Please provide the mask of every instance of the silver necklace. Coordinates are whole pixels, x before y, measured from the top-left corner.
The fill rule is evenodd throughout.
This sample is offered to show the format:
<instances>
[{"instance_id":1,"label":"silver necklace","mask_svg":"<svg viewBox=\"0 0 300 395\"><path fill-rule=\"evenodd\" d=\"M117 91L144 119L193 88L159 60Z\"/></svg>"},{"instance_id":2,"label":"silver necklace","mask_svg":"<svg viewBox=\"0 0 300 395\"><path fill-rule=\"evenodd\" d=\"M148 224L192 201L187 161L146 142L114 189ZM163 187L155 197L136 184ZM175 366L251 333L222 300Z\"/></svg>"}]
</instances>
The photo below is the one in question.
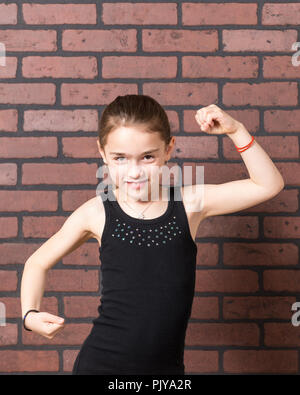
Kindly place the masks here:
<instances>
[{"instance_id":1,"label":"silver necklace","mask_svg":"<svg viewBox=\"0 0 300 395\"><path fill-rule=\"evenodd\" d=\"M150 205L154 202L151 202L142 212L138 214L138 218L140 219L144 219L145 218L144 211L146 211L146 209L150 207ZM125 202L127 205L129 207L134 211L137 213L138 212L129 205L127 204L129 203Z\"/></svg>"}]
</instances>

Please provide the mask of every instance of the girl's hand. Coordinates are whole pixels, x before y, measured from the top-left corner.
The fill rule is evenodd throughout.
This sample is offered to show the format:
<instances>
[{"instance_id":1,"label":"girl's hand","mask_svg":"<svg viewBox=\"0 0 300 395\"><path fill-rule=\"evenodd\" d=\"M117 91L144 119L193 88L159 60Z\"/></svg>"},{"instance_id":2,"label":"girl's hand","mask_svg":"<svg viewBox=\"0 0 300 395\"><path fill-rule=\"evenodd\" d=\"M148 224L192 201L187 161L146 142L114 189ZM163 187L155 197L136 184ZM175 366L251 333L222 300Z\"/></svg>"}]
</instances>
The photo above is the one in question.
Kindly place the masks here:
<instances>
[{"instance_id":1,"label":"girl's hand","mask_svg":"<svg viewBox=\"0 0 300 395\"><path fill-rule=\"evenodd\" d=\"M49 339L51 339L65 327L63 318L56 316L46 312L30 312L26 317L25 322L25 326L30 329L34 332L39 334Z\"/></svg>"},{"instance_id":2,"label":"girl's hand","mask_svg":"<svg viewBox=\"0 0 300 395\"><path fill-rule=\"evenodd\" d=\"M225 134L234 133L241 125L241 123L233 118L228 114L216 105L212 104L202 108L197 111L195 118L201 129L203 131L209 134Z\"/></svg>"}]
</instances>

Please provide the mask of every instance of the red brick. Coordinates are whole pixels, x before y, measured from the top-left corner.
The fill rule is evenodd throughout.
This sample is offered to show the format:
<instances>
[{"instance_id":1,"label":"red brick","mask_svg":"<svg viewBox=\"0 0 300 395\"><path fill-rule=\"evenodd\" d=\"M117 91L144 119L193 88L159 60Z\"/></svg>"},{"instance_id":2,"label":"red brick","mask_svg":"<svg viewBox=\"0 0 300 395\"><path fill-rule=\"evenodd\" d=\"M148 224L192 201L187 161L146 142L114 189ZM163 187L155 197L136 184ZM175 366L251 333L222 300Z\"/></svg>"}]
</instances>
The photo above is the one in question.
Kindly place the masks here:
<instances>
[{"instance_id":1,"label":"red brick","mask_svg":"<svg viewBox=\"0 0 300 395\"><path fill-rule=\"evenodd\" d=\"M197 253L196 262L197 266L215 266L218 264L219 254L219 249L218 244L214 243L206 243L200 242L202 243L197 243L198 249Z\"/></svg>"},{"instance_id":2,"label":"red brick","mask_svg":"<svg viewBox=\"0 0 300 395\"><path fill-rule=\"evenodd\" d=\"M185 374L196 373L209 373L218 372L218 367L219 354L217 351L203 350L194 350L186 349L184 353Z\"/></svg>"},{"instance_id":3,"label":"red brick","mask_svg":"<svg viewBox=\"0 0 300 395\"><path fill-rule=\"evenodd\" d=\"M74 84L70 83L69 84L63 83L61 87L61 96L63 105L100 105L107 104L115 99L116 96L120 95L133 94L137 94L137 88L136 84L107 83L103 83L83 84L78 83Z\"/></svg>"},{"instance_id":4,"label":"red brick","mask_svg":"<svg viewBox=\"0 0 300 395\"><path fill-rule=\"evenodd\" d=\"M63 269L51 269L47 274L45 289L46 291L67 292L97 292L99 289L99 271L97 270Z\"/></svg>"},{"instance_id":5,"label":"red brick","mask_svg":"<svg viewBox=\"0 0 300 395\"><path fill-rule=\"evenodd\" d=\"M295 189L291 189L287 190L282 190L278 195L273 198L258 205L247 209L246 211L251 213L252 212L286 212L284 213L290 212L294 213L298 211L299 207L298 201L299 191Z\"/></svg>"},{"instance_id":6,"label":"red brick","mask_svg":"<svg viewBox=\"0 0 300 395\"><path fill-rule=\"evenodd\" d=\"M98 242L85 242L85 243L71 253L64 257L62 263L63 261L63 265L68 265L91 266L99 266L99 246Z\"/></svg>"},{"instance_id":7,"label":"red brick","mask_svg":"<svg viewBox=\"0 0 300 395\"><path fill-rule=\"evenodd\" d=\"M239 266L237 265L269 266L298 265L298 247L293 243L283 243L285 242L277 243L244 243L240 242L230 243L224 242L223 247L223 265L231 265Z\"/></svg>"},{"instance_id":8,"label":"red brick","mask_svg":"<svg viewBox=\"0 0 300 395\"><path fill-rule=\"evenodd\" d=\"M89 200L95 197L96 195L96 191L94 190L86 190L80 189L82 190L68 190L62 191L62 207L64 211L70 211L70 212L75 210L84 203Z\"/></svg>"},{"instance_id":9,"label":"red brick","mask_svg":"<svg viewBox=\"0 0 300 395\"><path fill-rule=\"evenodd\" d=\"M166 110L165 108L166 113L168 117L171 131L172 136L173 135L175 135L180 132L179 127L179 117L177 112L172 110Z\"/></svg>"},{"instance_id":10,"label":"red brick","mask_svg":"<svg viewBox=\"0 0 300 395\"><path fill-rule=\"evenodd\" d=\"M299 78L299 67L295 67L292 62L292 56L263 56L263 76L266 80L267 78L272 79L277 78L284 79L290 79Z\"/></svg>"},{"instance_id":11,"label":"red brick","mask_svg":"<svg viewBox=\"0 0 300 395\"><path fill-rule=\"evenodd\" d=\"M41 216L23 216L23 225L22 229L24 237L43 238L49 238L60 229L64 222L66 221L67 217L61 216L49 216L45 217Z\"/></svg>"},{"instance_id":12,"label":"red brick","mask_svg":"<svg viewBox=\"0 0 300 395\"><path fill-rule=\"evenodd\" d=\"M193 169L193 178L190 182L194 184L196 183L196 177L197 173L195 167L200 165L204 167L204 182L208 184L218 184L231 181L236 179L240 179L249 178L249 175L245 166L243 166L239 163L233 163L203 162L199 163L190 161L191 162L184 162L182 166L191 166ZM202 222L203 224L206 222Z\"/></svg>"},{"instance_id":13,"label":"red brick","mask_svg":"<svg viewBox=\"0 0 300 395\"><path fill-rule=\"evenodd\" d=\"M215 26L216 25L233 24L243 25L241 24L252 25L257 24L257 4L236 4L232 3L228 4L224 4L220 3L216 4L182 3L182 25L211 25Z\"/></svg>"},{"instance_id":14,"label":"red brick","mask_svg":"<svg viewBox=\"0 0 300 395\"><path fill-rule=\"evenodd\" d=\"M21 211L56 211L58 206L58 197L56 191L32 191L2 190L0 193L0 211L16 212Z\"/></svg>"},{"instance_id":15,"label":"red brick","mask_svg":"<svg viewBox=\"0 0 300 395\"><path fill-rule=\"evenodd\" d=\"M258 221L257 217L253 216L239 216L219 215L215 216L209 217L203 220L197 231L197 237L213 237L217 238L222 237L240 237L253 239L258 237Z\"/></svg>"},{"instance_id":16,"label":"red brick","mask_svg":"<svg viewBox=\"0 0 300 395\"><path fill-rule=\"evenodd\" d=\"M40 243L25 243L19 242L13 243L15 242L7 243L4 242L0 244L0 248L1 264L6 265L24 264L30 255L36 250L40 247Z\"/></svg>"},{"instance_id":17,"label":"red brick","mask_svg":"<svg viewBox=\"0 0 300 395\"><path fill-rule=\"evenodd\" d=\"M98 149L97 142L96 144L97 138L93 137L76 137L72 138L67 137L62 139L62 148L64 157L79 158L96 158L100 156Z\"/></svg>"},{"instance_id":18,"label":"red brick","mask_svg":"<svg viewBox=\"0 0 300 395\"><path fill-rule=\"evenodd\" d=\"M0 24L6 25L13 24L11 25L16 25L17 23L17 4L0 4Z\"/></svg>"},{"instance_id":19,"label":"red brick","mask_svg":"<svg viewBox=\"0 0 300 395\"><path fill-rule=\"evenodd\" d=\"M24 111L24 125L23 127L24 131L47 131L60 132L58 131L67 132L72 132L85 131L90 132L98 130L98 115L97 110L89 109L79 109L77 110L30 110Z\"/></svg>"},{"instance_id":20,"label":"red brick","mask_svg":"<svg viewBox=\"0 0 300 395\"><path fill-rule=\"evenodd\" d=\"M258 58L253 56L244 57L232 56L220 57L222 56L209 56L205 57L197 56L184 56L182 59L182 76L185 78L229 78L233 79L242 78L256 78L258 75Z\"/></svg>"},{"instance_id":21,"label":"red brick","mask_svg":"<svg viewBox=\"0 0 300 395\"><path fill-rule=\"evenodd\" d=\"M293 29L277 30L239 29L235 30L231 29L224 29L222 33L223 35L223 44L224 46L223 51L253 51L257 52L262 51L278 51L291 52L291 43L298 41L297 40L297 30Z\"/></svg>"},{"instance_id":22,"label":"red brick","mask_svg":"<svg viewBox=\"0 0 300 395\"><path fill-rule=\"evenodd\" d=\"M288 323L278 323L280 322L272 323L264 323L264 333L265 335L264 340L264 344L268 347L295 347L300 348L300 342L299 327L292 325L291 321ZM290 311L290 321L294 312L292 311Z\"/></svg>"},{"instance_id":23,"label":"red brick","mask_svg":"<svg viewBox=\"0 0 300 395\"><path fill-rule=\"evenodd\" d=\"M0 137L0 156L4 158L35 158L52 157L56 157L58 152L57 141L58 140L54 137Z\"/></svg>"},{"instance_id":24,"label":"red brick","mask_svg":"<svg viewBox=\"0 0 300 395\"><path fill-rule=\"evenodd\" d=\"M149 4L145 3L140 4L136 3L130 3L102 3L102 20L104 24L111 25L115 24L120 25L124 24L129 25L131 24L136 25L150 25L160 24L165 25L176 24L178 23L177 16L177 3L163 3L157 4L153 3Z\"/></svg>"},{"instance_id":25,"label":"red brick","mask_svg":"<svg viewBox=\"0 0 300 395\"><path fill-rule=\"evenodd\" d=\"M91 79L96 77L98 73L97 68L97 60L94 56L84 57L60 57L58 56L48 57L29 56L22 59L22 75L27 78L70 78Z\"/></svg>"},{"instance_id":26,"label":"red brick","mask_svg":"<svg viewBox=\"0 0 300 395\"><path fill-rule=\"evenodd\" d=\"M298 26L300 22L300 5L295 2L291 4L264 4L262 7L262 25L294 25Z\"/></svg>"},{"instance_id":27,"label":"red brick","mask_svg":"<svg viewBox=\"0 0 300 395\"><path fill-rule=\"evenodd\" d=\"M182 83L178 82L171 82L167 83L144 83L143 88L143 94L152 96L155 99L162 105L209 105L217 102L217 84L208 82L196 83L192 83L186 82Z\"/></svg>"},{"instance_id":28,"label":"red brick","mask_svg":"<svg viewBox=\"0 0 300 395\"><path fill-rule=\"evenodd\" d=\"M264 218L264 232L266 237L277 238L300 238L300 217L273 217L267 216L269 217Z\"/></svg>"},{"instance_id":29,"label":"red brick","mask_svg":"<svg viewBox=\"0 0 300 395\"><path fill-rule=\"evenodd\" d=\"M216 346L259 346L259 329L257 324L251 323L206 323L190 323L187 329L186 340L185 344L189 346L193 345Z\"/></svg>"},{"instance_id":30,"label":"red brick","mask_svg":"<svg viewBox=\"0 0 300 395\"><path fill-rule=\"evenodd\" d=\"M214 52L218 50L218 35L216 30L203 30L161 29L144 29L142 32L143 51L154 52L158 51L161 52L175 51L182 52Z\"/></svg>"},{"instance_id":31,"label":"red brick","mask_svg":"<svg viewBox=\"0 0 300 395\"><path fill-rule=\"evenodd\" d=\"M102 77L105 78L157 78L161 79L166 78L175 78L177 74L177 57L160 57L156 56L152 58L151 57L135 56L106 56L102 58Z\"/></svg>"},{"instance_id":32,"label":"red brick","mask_svg":"<svg viewBox=\"0 0 300 395\"><path fill-rule=\"evenodd\" d=\"M0 163L0 185L15 185L17 181L17 165L14 163Z\"/></svg>"},{"instance_id":33,"label":"red brick","mask_svg":"<svg viewBox=\"0 0 300 395\"><path fill-rule=\"evenodd\" d=\"M0 347L5 346L16 345L18 341L18 329L17 324L13 324L6 321L6 325L4 326L0 326ZM2 303L2 298L1 301Z\"/></svg>"},{"instance_id":34,"label":"red brick","mask_svg":"<svg viewBox=\"0 0 300 395\"><path fill-rule=\"evenodd\" d=\"M300 182L300 163L298 162L278 162L277 161L276 166L282 175L285 181L285 185L299 186Z\"/></svg>"},{"instance_id":35,"label":"red brick","mask_svg":"<svg viewBox=\"0 0 300 395\"><path fill-rule=\"evenodd\" d=\"M0 131L7 132L17 132L18 118L18 111L15 109L9 109L5 110L0 110Z\"/></svg>"},{"instance_id":36,"label":"red brick","mask_svg":"<svg viewBox=\"0 0 300 395\"><path fill-rule=\"evenodd\" d=\"M59 24L97 24L97 12L95 4L23 4L22 7L23 16L25 23L30 24L44 25Z\"/></svg>"},{"instance_id":37,"label":"red brick","mask_svg":"<svg viewBox=\"0 0 300 395\"><path fill-rule=\"evenodd\" d=\"M82 317L94 318L98 316L98 312L97 309L100 303L100 300L98 296L68 296L63 298L64 308L64 313L65 317L73 317L77 318Z\"/></svg>"},{"instance_id":38,"label":"red brick","mask_svg":"<svg viewBox=\"0 0 300 395\"><path fill-rule=\"evenodd\" d=\"M276 109L272 110L266 110L264 113L264 120L265 130L272 133L277 132L285 133L286 132L300 132L300 109L287 110Z\"/></svg>"},{"instance_id":39,"label":"red brick","mask_svg":"<svg viewBox=\"0 0 300 395\"><path fill-rule=\"evenodd\" d=\"M10 57L6 56L5 59L5 67L2 67L0 64L0 79L16 78L17 66L17 58L15 57Z\"/></svg>"},{"instance_id":40,"label":"red brick","mask_svg":"<svg viewBox=\"0 0 300 395\"><path fill-rule=\"evenodd\" d=\"M291 306L296 301L296 297L278 296L256 296L234 297L223 297L223 316L225 320L232 319L238 320L249 319L291 319Z\"/></svg>"},{"instance_id":41,"label":"red brick","mask_svg":"<svg viewBox=\"0 0 300 395\"><path fill-rule=\"evenodd\" d=\"M227 113L240 122L244 124L244 125L250 133L256 133L259 128L259 114L258 110L254 109L247 109L243 110L226 110ZM184 132L193 132L200 133L199 126L195 119L196 111L198 110L184 110L183 115L184 113Z\"/></svg>"},{"instance_id":42,"label":"red brick","mask_svg":"<svg viewBox=\"0 0 300 395\"><path fill-rule=\"evenodd\" d=\"M193 302L191 316L192 319L218 319L219 317L219 311L218 298L216 297L211 297L195 296Z\"/></svg>"},{"instance_id":43,"label":"red brick","mask_svg":"<svg viewBox=\"0 0 300 395\"><path fill-rule=\"evenodd\" d=\"M89 334L92 328L92 323L83 323L79 324L69 323L65 323L65 326L62 331L56 334L52 339L48 339L34 332L22 331L22 343L25 345L82 345L85 339Z\"/></svg>"},{"instance_id":44,"label":"red brick","mask_svg":"<svg viewBox=\"0 0 300 395\"><path fill-rule=\"evenodd\" d=\"M16 217L0 217L0 238L4 238L15 237L17 236L18 228L18 222Z\"/></svg>"},{"instance_id":45,"label":"red brick","mask_svg":"<svg viewBox=\"0 0 300 395\"><path fill-rule=\"evenodd\" d=\"M263 274L264 291L281 292L299 292L300 288L300 275L299 270L284 270L275 269L271 270L264 270Z\"/></svg>"},{"instance_id":46,"label":"red brick","mask_svg":"<svg viewBox=\"0 0 300 395\"><path fill-rule=\"evenodd\" d=\"M87 30L77 29L75 30L64 30L62 33L62 49L65 51L75 51L82 52L86 51L99 52L136 52L137 48L137 33L136 29L115 29L99 30L95 29Z\"/></svg>"},{"instance_id":47,"label":"red brick","mask_svg":"<svg viewBox=\"0 0 300 395\"><path fill-rule=\"evenodd\" d=\"M258 289L258 275L256 272L249 270L234 270L210 269L206 270L202 269L196 271L196 283L195 287L197 292L216 292L220 293L233 292L256 292Z\"/></svg>"},{"instance_id":48,"label":"red brick","mask_svg":"<svg viewBox=\"0 0 300 395\"><path fill-rule=\"evenodd\" d=\"M176 139L173 153L172 158L192 158L199 159L203 158L205 159L210 158L214 158L214 159L218 157L218 141L216 136L191 137L179 136Z\"/></svg>"},{"instance_id":49,"label":"red brick","mask_svg":"<svg viewBox=\"0 0 300 395\"><path fill-rule=\"evenodd\" d=\"M79 352L79 348L78 350L74 350L73 349L69 350L64 350L63 353L63 370L67 372L72 372L75 361L76 358Z\"/></svg>"},{"instance_id":50,"label":"red brick","mask_svg":"<svg viewBox=\"0 0 300 395\"><path fill-rule=\"evenodd\" d=\"M51 83L10 83L8 84L4 83L0 83L0 103L5 104L54 104L55 100L55 85Z\"/></svg>"},{"instance_id":51,"label":"red brick","mask_svg":"<svg viewBox=\"0 0 300 395\"><path fill-rule=\"evenodd\" d=\"M0 371L9 373L12 372L48 372L58 371L59 367L59 359L57 351L45 350L38 351L34 350L25 350L0 350Z\"/></svg>"},{"instance_id":52,"label":"red brick","mask_svg":"<svg viewBox=\"0 0 300 395\"><path fill-rule=\"evenodd\" d=\"M223 87L223 101L226 106L235 105L241 106L242 105L265 106L277 106L284 105L282 106L297 105L298 101L298 88L296 82L274 82L248 83L225 83Z\"/></svg>"},{"instance_id":53,"label":"red brick","mask_svg":"<svg viewBox=\"0 0 300 395\"><path fill-rule=\"evenodd\" d=\"M224 371L230 373L294 373L298 371L298 351L294 350L226 350L224 353L224 359L223 361Z\"/></svg>"},{"instance_id":54,"label":"red brick","mask_svg":"<svg viewBox=\"0 0 300 395\"><path fill-rule=\"evenodd\" d=\"M15 270L0 270L0 292L9 291L16 291L18 282L17 273Z\"/></svg>"},{"instance_id":55,"label":"red brick","mask_svg":"<svg viewBox=\"0 0 300 395\"><path fill-rule=\"evenodd\" d=\"M95 164L90 164L82 162L83 163L74 163L70 164L64 163L24 163L22 167L22 183L27 185L36 184L65 184L69 185L80 184L95 184L95 176L97 165Z\"/></svg>"},{"instance_id":56,"label":"red brick","mask_svg":"<svg viewBox=\"0 0 300 395\"><path fill-rule=\"evenodd\" d=\"M0 30L0 42L4 43L6 47L6 51L23 52L57 51L57 32L54 30L34 30L8 29L6 30Z\"/></svg>"}]
</instances>

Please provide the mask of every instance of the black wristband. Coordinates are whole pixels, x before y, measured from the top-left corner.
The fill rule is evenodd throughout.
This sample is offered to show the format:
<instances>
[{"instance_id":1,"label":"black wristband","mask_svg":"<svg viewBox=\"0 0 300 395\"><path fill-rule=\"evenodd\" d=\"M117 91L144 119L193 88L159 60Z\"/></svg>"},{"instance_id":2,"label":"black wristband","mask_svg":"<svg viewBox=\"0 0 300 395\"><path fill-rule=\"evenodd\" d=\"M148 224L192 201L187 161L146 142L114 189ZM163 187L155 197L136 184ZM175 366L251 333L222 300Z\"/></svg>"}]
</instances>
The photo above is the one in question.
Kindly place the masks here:
<instances>
[{"instance_id":1,"label":"black wristband","mask_svg":"<svg viewBox=\"0 0 300 395\"><path fill-rule=\"evenodd\" d=\"M25 323L26 316L27 316L29 312L38 312L40 311L33 309L31 309L27 311L23 318L23 326L25 330L30 331L31 331L30 329L26 328Z\"/></svg>"}]
</instances>

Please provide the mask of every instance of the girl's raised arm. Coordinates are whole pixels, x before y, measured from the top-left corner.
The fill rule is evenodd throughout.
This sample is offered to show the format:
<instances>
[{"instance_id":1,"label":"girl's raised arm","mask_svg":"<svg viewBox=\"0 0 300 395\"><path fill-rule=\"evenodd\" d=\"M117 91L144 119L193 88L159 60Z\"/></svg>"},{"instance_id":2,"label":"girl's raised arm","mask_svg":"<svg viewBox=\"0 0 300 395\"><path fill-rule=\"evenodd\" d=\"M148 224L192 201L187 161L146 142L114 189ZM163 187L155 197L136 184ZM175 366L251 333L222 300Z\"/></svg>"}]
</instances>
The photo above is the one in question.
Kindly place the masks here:
<instances>
[{"instance_id":1,"label":"girl's raised arm","mask_svg":"<svg viewBox=\"0 0 300 395\"><path fill-rule=\"evenodd\" d=\"M211 105L197 111L196 119L203 131L209 134L227 134L237 148L250 146L243 151L239 151L251 178L228 182L221 184L211 184L197 185L202 205L203 217L225 214L239 211L256 205L272 198L278 194L284 187L284 181L282 176L269 156L257 142L253 140L243 124L237 121L231 117L225 112L215 105Z\"/></svg>"}]
</instances>

